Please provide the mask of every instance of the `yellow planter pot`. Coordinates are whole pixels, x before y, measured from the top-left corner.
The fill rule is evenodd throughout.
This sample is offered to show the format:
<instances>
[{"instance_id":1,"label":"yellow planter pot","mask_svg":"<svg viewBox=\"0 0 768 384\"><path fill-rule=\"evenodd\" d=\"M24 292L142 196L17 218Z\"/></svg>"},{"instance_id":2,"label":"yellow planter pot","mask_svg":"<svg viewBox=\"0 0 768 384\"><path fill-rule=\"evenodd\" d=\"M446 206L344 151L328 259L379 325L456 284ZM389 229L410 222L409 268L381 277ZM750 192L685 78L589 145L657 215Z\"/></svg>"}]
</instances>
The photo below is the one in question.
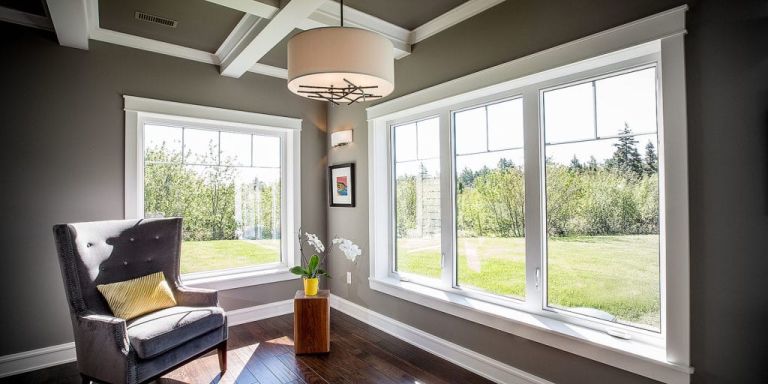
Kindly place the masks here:
<instances>
[{"instance_id":1,"label":"yellow planter pot","mask_svg":"<svg viewBox=\"0 0 768 384\"><path fill-rule=\"evenodd\" d=\"M318 291L319 283L319 279L317 278L304 278L303 280L305 295L308 296L313 296L317 295Z\"/></svg>"}]
</instances>

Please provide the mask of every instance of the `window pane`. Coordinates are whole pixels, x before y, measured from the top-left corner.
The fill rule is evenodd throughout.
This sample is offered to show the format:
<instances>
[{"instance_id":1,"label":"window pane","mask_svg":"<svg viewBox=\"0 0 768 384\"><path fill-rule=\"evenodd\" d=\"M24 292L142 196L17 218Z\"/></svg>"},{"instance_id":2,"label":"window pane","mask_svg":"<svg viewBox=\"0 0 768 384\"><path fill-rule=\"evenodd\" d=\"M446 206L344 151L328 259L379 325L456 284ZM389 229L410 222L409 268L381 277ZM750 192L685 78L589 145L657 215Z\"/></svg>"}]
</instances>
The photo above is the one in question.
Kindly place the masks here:
<instances>
[{"instance_id":1,"label":"window pane","mask_svg":"<svg viewBox=\"0 0 768 384\"><path fill-rule=\"evenodd\" d=\"M660 331L659 219L658 141L655 124L653 134L637 135L629 134L619 139L593 140L560 144L545 145L546 169L547 289L547 305L582 315L656 331ZM647 110L648 116L642 117L655 120L655 111ZM546 120L544 130L548 134L551 120ZM545 116L556 115L555 111L545 111ZM614 95L617 99L626 96Z\"/></svg>"},{"instance_id":2,"label":"window pane","mask_svg":"<svg viewBox=\"0 0 768 384\"><path fill-rule=\"evenodd\" d=\"M418 145L418 159L422 159L422 160L435 158L439 157L439 118L433 118L427 120L421 121L417 123Z\"/></svg>"},{"instance_id":3,"label":"window pane","mask_svg":"<svg viewBox=\"0 0 768 384\"><path fill-rule=\"evenodd\" d=\"M545 138L546 143L555 143L573 140L581 140L594 138L595 124L593 94L593 86L591 82L567 87L544 92L544 120L546 125Z\"/></svg>"},{"instance_id":4,"label":"window pane","mask_svg":"<svg viewBox=\"0 0 768 384\"><path fill-rule=\"evenodd\" d=\"M465 155L457 154L455 160L457 172L456 189L457 219L457 277L459 286L521 299L525 297L525 271L524 170L523 149L517 149ZM489 124L493 122L503 137L508 138L507 146L519 139L522 146L522 99L495 105L492 121L489 105ZM458 119L454 125L457 132L464 127ZM519 107L520 113L511 112Z\"/></svg>"},{"instance_id":5,"label":"window pane","mask_svg":"<svg viewBox=\"0 0 768 384\"><path fill-rule=\"evenodd\" d=\"M488 106L488 136L489 150L496 150L516 148L523 148L523 100L520 98Z\"/></svg>"},{"instance_id":6,"label":"window pane","mask_svg":"<svg viewBox=\"0 0 768 384\"><path fill-rule=\"evenodd\" d=\"M170 162L181 163L182 141L182 128L148 124L144 126L144 154L146 162Z\"/></svg>"},{"instance_id":7,"label":"window pane","mask_svg":"<svg viewBox=\"0 0 768 384\"><path fill-rule=\"evenodd\" d=\"M218 165L219 139L219 132L215 131L191 129L184 129L184 150L185 162L191 164L199 164Z\"/></svg>"},{"instance_id":8,"label":"window pane","mask_svg":"<svg viewBox=\"0 0 768 384\"><path fill-rule=\"evenodd\" d=\"M488 143L486 123L486 112L485 107L481 107L454 113L455 138L457 154L464 154L488 151Z\"/></svg>"},{"instance_id":9,"label":"window pane","mask_svg":"<svg viewBox=\"0 0 768 384\"><path fill-rule=\"evenodd\" d=\"M417 130L416 125L415 123L409 124L398 126L394 128L395 144L396 149L395 153L397 161L406 161L415 160L418 158L417 149Z\"/></svg>"},{"instance_id":10,"label":"window pane","mask_svg":"<svg viewBox=\"0 0 768 384\"><path fill-rule=\"evenodd\" d=\"M145 217L184 217L181 265L181 273L223 270L280 262L281 216L280 163L274 168L260 168L244 166L216 166L146 163L144 171L144 185ZM244 140L248 147L247 153L250 161L250 135L236 135L238 140ZM268 151L280 153L280 138L271 138L274 146ZM212 132L187 129L208 134ZM242 149L234 152L244 155ZM240 144L229 147L244 147Z\"/></svg>"},{"instance_id":11,"label":"window pane","mask_svg":"<svg viewBox=\"0 0 768 384\"><path fill-rule=\"evenodd\" d=\"M261 136L253 135L253 167L265 167L270 168L279 167L281 162L280 155L280 137L270 136Z\"/></svg>"},{"instance_id":12,"label":"window pane","mask_svg":"<svg viewBox=\"0 0 768 384\"><path fill-rule=\"evenodd\" d=\"M634 134L656 132L657 121L656 108L656 73L655 67L603 79L595 82L596 90L598 134L600 137L615 136L623 131L627 126Z\"/></svg>"},{"instance_id":13,"label":"window pane","mask_svg":"<svg viewBox=\"0 0 768 384\"><path fill-rule=\"evenodd\" d=\"M395 127L395 149L396 229L396 270L401 273L439 279L441 275L440 216L440 198L439 159L402 161L401 151L409 155L413 147L409 142L396 137L404 132L408 134L416 130L414 124ZM435 137L424 138L439 143L439 131L433 130Z\"/></svg>"},{"instance_id":14,"label":"window pane","mask_svg":"<svg viewBox=\"0 0 768 384\"><path fill-rule=\"evenodd\" d=\"M249 166L251 162L251 135L245 134L225 132L221 132L220 144L221 146L221 164L226 165Z\"/></svg>"}]
</instances>

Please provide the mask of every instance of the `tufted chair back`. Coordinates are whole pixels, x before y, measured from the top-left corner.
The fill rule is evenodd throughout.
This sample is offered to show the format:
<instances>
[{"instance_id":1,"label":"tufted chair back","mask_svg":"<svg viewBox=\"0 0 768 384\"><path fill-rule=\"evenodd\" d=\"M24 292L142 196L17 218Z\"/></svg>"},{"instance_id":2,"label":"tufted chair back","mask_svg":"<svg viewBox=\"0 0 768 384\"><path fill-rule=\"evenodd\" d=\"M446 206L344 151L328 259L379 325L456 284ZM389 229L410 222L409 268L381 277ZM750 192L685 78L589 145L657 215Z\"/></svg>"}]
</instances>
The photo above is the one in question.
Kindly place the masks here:
<instances>
[{"instance_id":1,"label":"tufted chair back","mask_svg":"<svg viewBox=\"0 0 768 384\"><path fill-rule=\"evenodd\" d=\"M90 222L55 225L54 230L66 292L72 315L77 316L87 312L99 314L111 314L106 301L97 290L96 285L127 280L162 271L175 294L178 286L179 263L182 228L182 218L165 218L163 219L140 219Z\"/></svg>"}]
</instances>

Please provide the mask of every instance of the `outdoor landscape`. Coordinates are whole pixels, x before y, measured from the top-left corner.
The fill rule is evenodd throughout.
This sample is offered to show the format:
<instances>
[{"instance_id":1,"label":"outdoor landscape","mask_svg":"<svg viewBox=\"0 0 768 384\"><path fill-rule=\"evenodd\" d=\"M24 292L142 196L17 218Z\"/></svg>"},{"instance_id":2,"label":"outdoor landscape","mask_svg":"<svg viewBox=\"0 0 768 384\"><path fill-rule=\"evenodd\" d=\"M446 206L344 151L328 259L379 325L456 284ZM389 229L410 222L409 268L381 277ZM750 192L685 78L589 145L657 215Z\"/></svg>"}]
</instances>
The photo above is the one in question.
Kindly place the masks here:
<instances>
[{"instance_id":1,"label":"outdoor landscape","mask_svg":"<svg viewBox=\"0 0 768 384\"><path fill-rule=\"evenodd\" d=\"M182 162L181 153L170 149L164 143L145 151L145 217L183 217L183 236L181 266L181 273L187 273L244 267L280 261L280 181L258 176L259 172L232 165L237 159L225 159L222 165L188 165L189 161ZM208 153L193 159L195 164L215 164L215 147L210 145ZM188 160L191 156L186 154Z\"/></svg>"},{"instance_id":2,"label":"outdoor landscape","mask_svg":"<svg viewBox=\"0 0 768 384\"><path fill-rule=\"evenodd\" d=\"M660 326L659 275L659 243L658 158L653 140L646 143L643 156L638 149L638 141L626 125L615 142L613 156L601 163L592 158L585 162L575 158L568 164L556 163L549 158L546 165L548 300L549 306L583 312L583 308L600 310L619 322L657 330ZM525 237L523 167L503 158L494 166L477 170L463 169L457 177L457 273L459 286L521 299L525 299ZM425 189L417 186L436 178L425 171L419 174L400 176L397 181L398 270L433 278L440 278L440 259L439 236L425 236L417 230L421 200L416 191Z\"/></svg>"}]
</instances>

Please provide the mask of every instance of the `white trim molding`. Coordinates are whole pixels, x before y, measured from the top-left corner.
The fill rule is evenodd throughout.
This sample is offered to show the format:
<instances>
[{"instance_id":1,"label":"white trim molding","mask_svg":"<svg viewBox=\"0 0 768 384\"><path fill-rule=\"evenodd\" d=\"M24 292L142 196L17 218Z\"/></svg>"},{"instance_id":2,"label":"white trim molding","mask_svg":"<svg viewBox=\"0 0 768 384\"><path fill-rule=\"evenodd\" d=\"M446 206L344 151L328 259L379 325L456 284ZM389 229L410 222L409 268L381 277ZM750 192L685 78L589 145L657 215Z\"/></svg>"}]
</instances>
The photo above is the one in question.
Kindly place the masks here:
<instances>
[{"instance_id":1,"label":"white trim molding","mask_svg":"<svg viewBox=\"0 0 768 384\"><path fill-rule=\"evenodd\" d=\"M131 112L140 112L180 116L205 120L214 120L259 126L295 130L301 130L302 126L302 119L235 110L155 99L124 95L124 110Z\"/></svg>"},{"instance_id":2,"label":"white trim molding","mask_svg":"<svg viewBox=\"0 0 768 384\"><path fill-rule=\"evenodd\" d=\"M450 97L471 93L479 97L496 92L500 89L509 88L509 83L545 71L562 67L582 61L598 58L602 55L624 50L628 48L642 46L647 43L685 33L685 14L688 9L685 5L592 35L517 59L387 101L367 108L367 115L369 120L385 116L396 118L436 108L457 102ZM548 73L539 75L550 77ZM527 81L536 81L529 77Z\"/></svg>"},{"instance_id":3,"label":"white trim molding","mask_svg":"<svg viewBox=\"0 0 768 384\"><path fill-rule=\"evenodd\" d=\"M425 306L666 383L688 383L693 369L690 365L689 261L687 137L684 59L685 12L688 6L682 6L661 13L428 88L367 108L369 169L369 239L371 259L369 285L371 289ZM543 194L541 142L540 93L544 89L643 66L654 66L657 72L660 169L660 192L661 228L660 243L661 327L657 333L625 325L550 310L545 299L546 277L542 286L537 284L537 270L546 271L544 248L546 234L543 222ZM526 301L516 301L461 289L454 284L451 262L446 261L441 280L432 282L403 281L393 267L393 245L392 126L433 116L440 120L441 157L451 159L451 112L518 96L524 100L524 120L526 179ZM442 185L441 198L447 216L441 217L444 229L453 223L452 161L441 162ZM455 255L451 235L443 234L443 255ZM610 335L623 335L627 340Z\"/></svg>"},{"instance_id":4,"label":"white trim molding","mask_svg":"<svg viewBox=\"0 0 768 384\"><path fill-rule=\"evenodd\" d=\"M229 327L257 321L287 314L294 312L294 302L292 298L287 300L279 301L260 305L227 311L227 319Z\"/></svg>"},{"instance_id":5,"label":"white trim molding","mask_svg":"<svg viewBox=\"0 0 768 384\"><path fill-rule=\"evenodd\" d=\"M62 344L3 356L0 356L0 378L19 374L58 365L76 361L75 346L74 342Z\"/></svg>"},{"instance_id":6,"label":"white trim molding","mask_svg":"<svg viewBox=\"0 0 768 384\"><path fill-rule=\"evenodd\" d=\"M29 27L52 31L54 30L52 21L48 18L39 15L23 12L10 8L0 6L0 21L12 23Z\"/></svg>"},{"instance_id":7,"label":"white trim molding","mask_svg":"<svg viewBox=\"0 0 768 384\"><path fill-rule=\"evenodd\" d=\"M208 0L206 1L237 10L263 18L270 19L278 12L279 8L276 7L258 0Z\"/></svg>"},{"instance_id":8,"label":"white trim molding","mask_svg":"<svg viewBox=\"0 0 768 384\"><path fill-rule=\"evenodd\" d=\"M225 59L220 63L220 73L225 76L239 78L291 32L312 13L327 0L304 0L299 2L292 1L286 4L267 24L264 28L257 33L252 35L248 34L235 45Z\"/></svg>"},{"instance_id":9,"label":"white trim molding","mask_svg":"<svg viewBox=\"0 0 768 384\"><path fill-rule=\"evenodd\" d=\"M58 0L47 2L48 8L58 40L60 45L75 48L89 50L89 28L87 7L88 8L87 0Z\"/></svg>"},{"instance_id":10,"label":"white trim molding","mask_svg":"<svg viewBox=\"0 0 768 384\"><path fill-rule=\"evenodd\" d=\"M500 383L519 384L551 384L549 381L453 343L359 305L336 295L331 294L331 307L356 319L383 331L397 338L492 381Z\"/></svg>"},{"instance_id":11,"label":"white trim molding","mask_svg":"<svg viewBox=\"0 0 768 384\"><path fill-rule=\"evenodd\" d=\"M6 377L76 361L75 342L62 344L8 355L0 356L0 378ZM230 327L292 313L294 309L293 299L289 299L250 307L226 311L229 328Z\"/></svg>"},{"instance_id":12,"label":"white trim molding","mask_svg":"<svg viewBox=\"0 0 768 384\"><path fill-rule=\"evenodd\" d=\"M506 0L469 0L441 15L418 27L410 32L409 41L410 44L415 44L443 31L472 17L505 1Z\"/></svg>"}]
</instances>

